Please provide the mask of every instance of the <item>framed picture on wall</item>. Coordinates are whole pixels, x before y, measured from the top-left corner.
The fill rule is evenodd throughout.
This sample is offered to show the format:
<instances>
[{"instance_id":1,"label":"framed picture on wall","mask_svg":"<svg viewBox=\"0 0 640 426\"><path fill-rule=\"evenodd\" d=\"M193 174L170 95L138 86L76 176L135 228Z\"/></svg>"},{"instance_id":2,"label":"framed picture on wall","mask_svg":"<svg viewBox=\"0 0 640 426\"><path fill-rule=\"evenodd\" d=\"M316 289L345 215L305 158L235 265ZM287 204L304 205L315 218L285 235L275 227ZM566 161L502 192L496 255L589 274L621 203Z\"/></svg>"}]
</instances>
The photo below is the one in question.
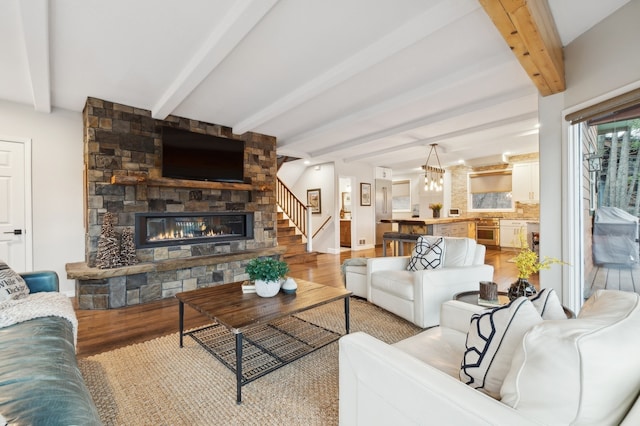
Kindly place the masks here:
<instances>
[{"instance_id":1,"label":"framed picture on wall","mask_svg":"<svg viewBox=\"0 0 640 426\"><path fill-rule=\"evenodd\" d=\"M371 183L361 183L360 186L360 205L363 206L371 206Z\"/></svg>"},{"instance_id":2,"label":"framed picture on wall","mask_svg":"<svg viewBox=\"0 0 640 426\"><path fill-rule=\"evenodd\" d=\"M342 208L345 213L351 212L351 193L349 192L342 192L341 197L342 195Z\"/></svg>"},{"instance_id":3,"label":"framed picture on wall","mask_svg":"<svg viewBox=\"0 0 640 426\"><path fill-rule=\"evenodd\" d=\"M312 214L321 214L321 191L318 187L318 189L311 189L307 190L307 205L311 210Z\"/></svg>"}]
</instances>

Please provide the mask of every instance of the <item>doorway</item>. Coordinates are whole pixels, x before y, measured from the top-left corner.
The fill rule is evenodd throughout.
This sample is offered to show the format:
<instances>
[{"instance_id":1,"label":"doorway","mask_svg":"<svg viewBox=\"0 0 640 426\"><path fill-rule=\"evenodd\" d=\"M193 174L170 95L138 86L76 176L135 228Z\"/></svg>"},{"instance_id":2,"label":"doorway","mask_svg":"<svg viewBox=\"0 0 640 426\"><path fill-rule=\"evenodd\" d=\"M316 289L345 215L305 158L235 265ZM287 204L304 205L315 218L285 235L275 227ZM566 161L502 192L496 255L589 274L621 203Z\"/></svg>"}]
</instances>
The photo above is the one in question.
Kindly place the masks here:
<instances>
[{"instance_id":1,"label":"doorway","mask_svg":"<svg viewBox=\"0 0 640 426\"><path fill-rule=\"evenodd\" d=\"M339 177L339 203L338 201L339 208L340 231L339 234L340 250L350 250L353 246L352 234L355 227L353 226L355 221L353 197L353 178L349 177Z\"/></svg>"},{"instance_id":2,"label":"doorway","mask_svg":"<svg viewBox=\"0 0 640 426\"><path fill-rule=\"evenodd\" d=\"M582 282L581 295L585 300L598 289L611 289L636 292L640 292L640 252L639 247L640 189L640 88L567 115L566 119L570 122L569 149L575 163L573 169L574 180L572 185L580 201L574 208L581 220L574 225L577 247L574 258L580 267L578 278Z\"/></svg>"},{"instance_id":3,"label":"doorway","mask_svg":"<svg viewBox=\"0 0 640 426\"><path fill-rule=\"evenodd\" d=\"M32 263L31 210L31 145L30 140L23 141L0 139L0 259L7 263L11 268L17 271L32 271Z\"/></svg>"}]
</instances>

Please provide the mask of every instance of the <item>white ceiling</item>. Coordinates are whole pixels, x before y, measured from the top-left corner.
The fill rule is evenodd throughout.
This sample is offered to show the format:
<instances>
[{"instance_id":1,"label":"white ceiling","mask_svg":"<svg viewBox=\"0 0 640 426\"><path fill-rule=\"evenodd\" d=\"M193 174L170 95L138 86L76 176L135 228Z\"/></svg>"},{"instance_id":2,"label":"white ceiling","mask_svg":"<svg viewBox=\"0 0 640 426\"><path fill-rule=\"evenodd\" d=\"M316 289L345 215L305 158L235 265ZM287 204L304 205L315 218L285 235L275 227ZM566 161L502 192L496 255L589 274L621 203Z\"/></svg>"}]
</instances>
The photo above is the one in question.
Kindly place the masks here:
<instances>
[{"instance_id":1,"label":"white ceiling","mask_svg":"<svg viewBox=\"0 0 640 426\"><path fill-rule=\"evenodd\" d=\"M95 0L3 0L0 4L0 99L33 105L36 110L46 112L55 107L81 112L88 95L149 110L159 119L171 114L229 126L237 133L252 131L277 136L279 154L308 158L314 163L330 161L363 162L404 171L424 165L430 143L438 143L441 165L507 152L517 154L537 151L537 91L477 0ZM548 0L564 46L630 0Z\"/></svg>"}]
</instances>

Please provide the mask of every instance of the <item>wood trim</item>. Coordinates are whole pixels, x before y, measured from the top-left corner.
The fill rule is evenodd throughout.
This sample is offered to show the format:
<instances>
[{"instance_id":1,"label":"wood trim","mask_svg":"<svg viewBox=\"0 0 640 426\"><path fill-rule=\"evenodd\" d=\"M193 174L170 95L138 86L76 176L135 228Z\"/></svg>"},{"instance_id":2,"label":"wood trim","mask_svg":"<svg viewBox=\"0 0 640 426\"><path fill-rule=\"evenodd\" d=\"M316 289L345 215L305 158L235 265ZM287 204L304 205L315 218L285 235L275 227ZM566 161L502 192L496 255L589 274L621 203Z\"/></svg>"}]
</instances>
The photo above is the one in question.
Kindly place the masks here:
<instances>
[{"instance_id":1,"label":"wood trim","mask_svg":"<svg viewBox=\"0 0 640 426\"><path fill-rule=\"evenodd\" d=\"M566 88L562 44L550 10L546 0L479 0L485 11L501 34L535 85L542 96L563 92Z\"/></svg>"},{"instance_id":2,"label":"wood trim","mask_svg":"<svg viewBox=\"0 0 640 426\"><path fill-rule=\"evenodd\" d=\"M252 191L250 190L268 191L274 188L269 185L261 185L255 188L253 184L224 182L213 182L190 180L163 178L154 178L145 176L113 175L110 180L111 184L124 185L135 185L144 184L154 186L181 188L212 189L231 190L237 190Z\"/></svg>"}]
</instances>

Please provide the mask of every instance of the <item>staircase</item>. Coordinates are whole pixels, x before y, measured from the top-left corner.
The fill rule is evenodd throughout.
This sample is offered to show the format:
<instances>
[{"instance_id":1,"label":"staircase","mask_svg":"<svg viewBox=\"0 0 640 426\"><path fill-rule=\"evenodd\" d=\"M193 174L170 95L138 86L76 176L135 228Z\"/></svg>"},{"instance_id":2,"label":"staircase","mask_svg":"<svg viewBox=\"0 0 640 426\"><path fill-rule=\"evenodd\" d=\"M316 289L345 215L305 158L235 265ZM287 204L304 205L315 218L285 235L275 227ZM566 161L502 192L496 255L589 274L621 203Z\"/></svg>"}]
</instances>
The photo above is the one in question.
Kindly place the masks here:
<instances>
[{"instance_id":1,"label":"staircase","mask_svg":"<svg viewBox=\"0 0 640 426\"><path fill-rule=\"evenodd\" d=\"M302 264L310 262L316 262L317 258L317 252L306 252L306 243L303 239L303 237L296 229L289 219L283 212L279 211L277 215L277 240L279 246L287 247L286 251L282 256L282 260L289 264Z\"/></svg>"}]
</instances>

